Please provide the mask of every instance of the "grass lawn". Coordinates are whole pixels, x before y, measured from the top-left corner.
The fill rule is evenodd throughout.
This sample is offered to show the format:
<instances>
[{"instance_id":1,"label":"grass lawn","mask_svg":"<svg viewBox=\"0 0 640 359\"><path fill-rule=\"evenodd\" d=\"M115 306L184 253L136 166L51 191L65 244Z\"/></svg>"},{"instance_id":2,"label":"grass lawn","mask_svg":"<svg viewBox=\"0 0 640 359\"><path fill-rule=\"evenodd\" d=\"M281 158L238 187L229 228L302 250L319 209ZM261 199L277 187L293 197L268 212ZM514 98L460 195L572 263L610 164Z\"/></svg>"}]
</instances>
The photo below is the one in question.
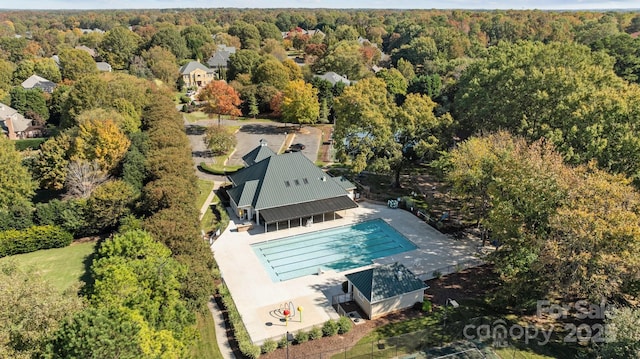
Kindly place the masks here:
<instances>
[{"instance_id":1,"label":"grass lawn","mask_svg":"<svg viewBox=\"0 0 640 359\"><path fill-rule=\"evenodd\" d=\"M204 204L207 198L213 189L214 185L214 182L212 181L207 180L203 179L198 179L198 187L199 193L196 204L196 208L199 210Z\"/></svg>"},{"instance_id":2,"label":"grass lawn","mask_svg":"<svg viewBox=\"0 0 640 359\"><path fill-rule=\"evenodd\" d=\"M60 290L61 292L82 280L86 273L93 253L95 249L96 242L87 242L85 243L73 244L67 247L61 248L42 250L30 253L17 255L1 258L0 261L14 260L20 268L28 269L31 268L38 273L48 282Z\"/></svg>"},{"instance_id":3,"label":"grass lawn","mask_svg":"<svg viewBox=\"0 0 640 359\"><path fill-rule=\"evenodd\" d=\"M223 358L218 347L215 332L215 324L209 311L208 310L204 313L197 312L197 327L200 337L193 346L191 350L192 357L195 358L221 359Z\"/></svg>"},{"instance_id":4,"label":"grass lawn","mask_svg":"<svg viewBox=\"0 0 640 359\"><path fill-rule=\"evenodd\" d=\"M537 354L530 351L523 350L518 348L510 347L512 348L508 348L492 349L500 358L529 359L551 359L556 357Z\"/></svg>"},{"instance_id":5,"label":"grass lawn","mask_svg":"<svg viewBox=\"0 0 640 359\"><path fill-rule=\"evenodd\" d=\"M196 122L200 120L206 120L211 119L207 114L201 111L194 111L196 112L188 113L183 113L188 122Z\"/></svg>"}]
</instances>

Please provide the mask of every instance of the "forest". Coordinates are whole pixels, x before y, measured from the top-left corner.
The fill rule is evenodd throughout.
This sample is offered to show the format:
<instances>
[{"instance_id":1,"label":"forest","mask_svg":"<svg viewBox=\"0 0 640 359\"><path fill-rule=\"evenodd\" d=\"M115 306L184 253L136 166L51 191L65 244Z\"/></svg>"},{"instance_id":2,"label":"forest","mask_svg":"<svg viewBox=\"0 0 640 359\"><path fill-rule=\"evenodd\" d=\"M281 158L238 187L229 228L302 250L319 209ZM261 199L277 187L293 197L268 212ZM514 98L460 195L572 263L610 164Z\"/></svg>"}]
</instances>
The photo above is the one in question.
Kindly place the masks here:
<instances>
[{"instance_id":1,"label":"forest","mask_svg":"<svg viewBox=\"0 0 640 359\"><path fill-rule=\"evenodd\" d=\"M635 324L640 316L640 124L640 12L595 12L427 10L168 9L158 10L66 11L4 11L0 13L0 110L3 135L0 139L0 257L66 246L82 237L103 237L90 266L90 279L73 293L59 293L10 262L0 263L0 308L24 308L0 312L0 358L187 358L195 338L195 312L204 311L220 275L208 247L199 232L196 177L181 113L199 109L213 117L261 118L301 125L332 124L336 160L354 174L364 171L385 174L399 188L402 176L419 170L437 174L463 202L465 220L481 230L483 241L500 247L488 257L500 279L499 288L488 301L496 307L530 311L538 299L608 301L625 308L611 322L616 341L588 348L592 357L632 357L640 355L640 334ZM188 84L182 71L195 62L216 75L205 84ZM216 130L209 147L233 148L232 134ZM343 80L332 82L318 75L337 73ZM16 118L30 121L19 133ZM226 62L211 65L216 56L227 56ZM198 90L195 101L186 94ZM38 303L39 316L29 303ZM39 85L28 85L35 75Z\"/></svg>"}]
</instances>

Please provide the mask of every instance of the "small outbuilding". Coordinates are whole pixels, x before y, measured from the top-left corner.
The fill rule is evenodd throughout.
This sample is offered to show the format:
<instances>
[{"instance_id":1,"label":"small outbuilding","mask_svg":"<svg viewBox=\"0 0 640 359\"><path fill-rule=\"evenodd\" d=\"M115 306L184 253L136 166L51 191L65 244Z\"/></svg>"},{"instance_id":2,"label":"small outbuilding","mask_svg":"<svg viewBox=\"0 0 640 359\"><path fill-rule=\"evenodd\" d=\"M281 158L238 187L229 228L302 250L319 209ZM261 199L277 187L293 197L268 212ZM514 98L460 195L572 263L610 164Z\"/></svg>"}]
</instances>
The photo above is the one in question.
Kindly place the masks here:
<instances>
[{"instance_id":1,"label":"small outbuilding","mask_svg":"<svg viewBox=\"0 0 640 359\"><path fill-rule=\"evenodd\" d=\"M374 319L394 311L411 307L417 302L423 302L424 292L428 287L425 283L418 278L407 268L403 264L397 263L392 264L381 265L368 269L346 275L348 282L348 289L352 294L355 301L365 313L369 319Z\"/></svg>"}]
</instances>

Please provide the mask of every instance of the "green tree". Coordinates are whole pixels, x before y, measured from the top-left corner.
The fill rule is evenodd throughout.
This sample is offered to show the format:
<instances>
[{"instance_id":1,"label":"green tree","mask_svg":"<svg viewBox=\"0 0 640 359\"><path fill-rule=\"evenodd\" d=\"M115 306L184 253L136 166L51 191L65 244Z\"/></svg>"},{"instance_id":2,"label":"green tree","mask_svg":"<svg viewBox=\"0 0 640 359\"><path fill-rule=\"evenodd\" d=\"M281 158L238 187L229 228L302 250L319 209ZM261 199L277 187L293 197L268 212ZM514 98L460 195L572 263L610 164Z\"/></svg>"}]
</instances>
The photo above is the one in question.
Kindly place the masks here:
<instances>
[{"instance_id":1,"label":"green tree","mask_svg":"<svg viewBox=\"0 0 640 359\"><path fill-rule=\"evenodd\" d=\"M94 60L87 52L77 49L65 49L60 52L59 57L61 71L63 79L67 79L72 81L76 81L85 76L98 73L98 69Z\"/></svg>"},{"instance_id":2,"label":"green tree","mask_svg":"<svg viewBox=\"0 0 640 359\"><path fill-rule=\"evenodd\" d=\"M11 62L0 58L0 91L8 92L11 88L11 81L13 77L13 73L15 69L15 65ZM0 99L5 96L0 92Z\"/></svg>"},{"instance_id":3,"label":"green tree","mask_svg":"<svg viewBox=\"0 0 640 359\"><path fill-rule=\"evenodd\" d=\"M208 148L212 151L214 155L221 155L230 153L237 144L237 140L234 133L226 127L216 127L212 126L207 128L205 135L205 142Z\"/></svg>"},{"instance_id":4,"label":"green tree","mask_svg":"<svg viewBox=\"0 0 640 359\"><path fill-rule=\"evenodd\" d=\"M391 119L395 112L395 105L389 101L385 83L381 79L373 78L368 78L357 82L355 85L346 88L341 96L335 99L334 109L336 118L334 136L337 155L342 161L348 161L355 172L362 172L365 168L385 172L390 171L389 163L385 158L390 154L396 157L399 153L399 146L394 142Z\"/></svg>"},{"instance_id":5,"label":"green tree","mask_svg":"<svg viewBox=\"0 0 640 359\"><path fill-rule=\"evenodd\" d=\"M209 54L203 54L202 49L205 44L213 42L210 31L203 25L195 24L197 25L192 25L185 28L181 31L181 35L185 40L187 48L190 50L190 57L197 60L205 60Z\"/></svg>"},{"instance_id":6,"label":"green tree","mask_svg":"<svg viewBox=\"0 0 640 359\"><path fill-rule=\"evenodd\" d=\"M40 356L44 353L48 338L57 330L63 319L82 308L82 300L70 290L62 293L49 284L36 273L24 271L18 268L14 262L2 262L0 266L0 307L5 309L0 312L0 353L6 358L26 359Z\"/></svg>"},{"instance_id":7,"label":"green tree","mask_svg":"<svg viewBox=\"0 0 640 359\"><path fill-rule=\"evenodd\" d=\"M640 39L631 37L630 35L622 33L603 38L593 43L590 47L595 50L604 51L615 59L614 70L617 75L628 81L633 82L640 83Z\"/></svg>"},{"instance_id":8,"label":"green tree","mask_svg":"<svg viewBox=\"0 0 640 359\"><path fill-rule=\"evenodd\" d=\"M628 120L640 113L636 102L640 93L636 86L629 86L613 72L613 60L601 52L593 53L587 47L573 44L520 42L516 44L502 43L492 49L488 58L474 63L466 70L459 82L454 101L454 115L468 132L505 129L524 136L530 140L544 138L555 144L571 163L583 163L595 158L602 167L617 172L622 172L636 179L638 175L637 159L639 147L634 139L637 131L635 122Z\"/></svg>"},{"instance_id":9,"label":"green tree","mask_svg":"<svg viewBox=\"0 0 640 359\"><path fill-rule=\"evenodd\" d=\"M142 56L146 62L154 77L162 81L166 84L173 84L178 76L178 69L176 57L171 51L163 47L155 46L142 53Z\"/></svg>"},{"instance_id":10,"label":"green tree","mask_svg":"<svg viewBox=\"0 0 640 359\"><path fill-rule=\"evenodd\" d=\"M71 146L71 138L67 133L63 132L58 136L47 140L41 145L39 154L36 158L34 168L36 169L35 178L39 181L42 188L54 190L60 190L64 188L64 184L66 179L69 161L68 160L69 151Z\"/></svg>"},{"instance_id":11,"label":"green tree","mask_svg":"<svg viewBox=\"0 0 640 359\"><path fill-rule=\"evenodd\" d=\"M336 44L329 47L324 57L318 60L313 66L314 71L321 73L331 71L347 77L352 80L358 80L364 77L368 72L364 63L364 59L361 53L361 45L356 41L345 41L338 41Z\"/></svg>"},{"instance_id":12,"label":"green tree","mask_svg":"<svg viewBox=\"0 0 640 359\"><path fill-rule=\"evenodd\" d=\"M56 62L51 58L42 58L36 60L34 64L34 72L38 75L51 81L58 84L62 79L61 71Z\"/></svg>"},{"instance_id":13,"label":"green tree","mask_svg":"<svg viewBox=\"0 0 640 359\"><path fill-rule=\"evenodd\" d=\"M376 77L381 78L386 84L387 89L388 93L392 96L396 102L403 96L407 93L408 82L407 81L399 70L395 69L383 69L376 74Z\"/></svg>"},{"instance_id":14,"label":"green tree","mask_svg":"<svg viewBox=\"0 0 640 359\"><path fill-rule=\"evenodd\" d=\"M247 103L248 109L248 115L254 118L260 113L257 101L255 94L251 94Z\"/></svg>"},{"instance_id":15,"label":"green tree","mask_svg":"<svg viewBox=\"0 0 640 359\"><path fill-rule=\"evenodd\" d=\"M410 81L411 80L416 76L415 73L414 66L410 62L403 58L399 58L397 62L396 67L402 74L405 78L406 79Z\"/></svg>"},{"instance_id":16,"label":"green tree","mask_svg":"<svg viewBox=\"0 0 640 359\"><path fill-rule=\"evenodd\" d=\"M255 25L242 21L238 20L231 25L227 31L229 35L235 36L239 38L243 49L251 49L256 50L260 47L261 37L260 33L258 29Z\"/></svg>"},{"instance_id":17,"label":"green tree","mask_svg":"<svg viewBox=\"0 0 640 359\"><path fill-rule=\"evenodd\" d=\"M437 73L432 75L421 75L412 79L409 83L407 91L411 93L417 93L426 95L431 98L435 98L440 95L442 84L441 78Z\"/></svg>"},{"instance_id":18,"label":"green tree","mask_svg":"<svg viewBox=\"0 0 640 359\"><path fill-rule=\"evenodd\" d=\"M49 118L49 111L47 105L45 96L42 90L37 88L33 89L25 89L21 86L16 86L10 91L11 99L11 106L26 117L35 120L40 123L46 122Z\"/></svg>"},{"instance_id":19,"label":"green tree","mask_svg":"<svg viewBox=\"0 0 640 359\"><path fill-rule=\"evenodd\" d=\"M97 49L99 54L102 59L110 64L114 69L121 70L126 69L131 61L134 55L138 50L141 39L136 33L124 27L115 27L107 32L104 36Z\"/></svg>"},{"instance_id":20,"label":"green tree","mask_svg":"<svg viewBox=\"0 0 640 359\"><path fill-rule=\"evenodd\" d=\"M181 60L188 58L190 52L187 46L187 43L175 26L164 26L157 31L150 40L148 48L151 48L155 46L159 46L169 50L175 55L176 59Z\"/></svg>"},{"instance_id":21,"label":"green tree","mask_svg":"<svg viewBox=\"0 0 640 359\"><path fill-rule=\"evenodd\" d=\"M112 180L99 185L91 194L87 201L87 204L91 218L90 220L93 226L98 230L111 230L117 227L121 219L129 214L131 205L136 200L135 190L126 182L122 180Z\"/></svg>"},{"instance_id":22,"label":"green tree","mask_svg":"<svg viewBox=\"0 0 640 359\"><path fill-rule=\"evenodd\" d=\"M320 107L318 101L318 91L310 84L305 83L303 80L290 81L283 91L282 114L284 122L297 123L300 127L304 124L315 124L318 120Z\"/></svg>"},{"instance_id":23,"label":"green tree","mask_svg":"<svg viewBox=\"0 0 640 359\"><path fill-rule=\"evenodd\" d=\"M252 78L253 82L266 86L272 86L280 90L284 89L289 81L289 72L285 66L279 61L274 58L268 58L258 66L253 74Z\"/></svg>"},{"instance_id":24,"label":"green tree","mask_svg":"<svg viewBox=\"0 0 640 359\"><path fill-rule=\"evenodd\" d=\"M34 191L37 187L30 174L26 168L22 164L22 157L15 147L13 142L5 137L0 138L0 209L7 209L13 205L28 203L33 195Z\"/></svg>"},{"instance_id":25,"label":"green tree","mask_svg":"<svg viewBox=\"0 0 640 359\"><path fill-rule=\"evenodd\" d=\"M146 358L141 347L141 334L142 328L148 329L140 315L126 308L110 307L90 307L76 314L69 320L62 323L60 329L56 331L47 349L46 358L55 359L70 358L113 359L120 358L125 359Z\"/></svg>"},{"instance_id":26,"label":"green tree","mask_svg":"<svg viewBox=\"0 0 640 359\"><path fill-rule=\"evenodd\" d=\"M416 94L409 94L396 113L395 118L391 125L396 143L400 145L400 155L387 159L391 162L390 166L394 174L394 186L401 187L400 176L402 172L409 164L428 159L433 159L435 155L447 142L442 140L443 134L453 123L453 119L448 113L438 117L435 114L436 105L428 96Z\"/></svg>"},{"instance_id":27,"label":"green tree","mask_svg":"<svg viewBox=\"0 0 640 359\"><path fill-rule=\"evenodd\" d=\"M13 73L13 77L12 82L14 85L18 85L28 78L33 75L35 71L34 68L35 66L33 60L23 60L17 65Z\"/></svg>"},{"instance_id":28,"label":"green tree","mask_svg":"<svg viewBox=\"0 0 640 359\"><path fill-rule=\"evenodd\" d=\"M258 52L253 50L242 49L237 51L233 54L231 54L229 60L228 79L232 80L236 79L238 75L243 74L247 74L251 76L262 60L262 58Z\"/></svg>"},{"instance_id":29,"label":"green tree","mask_svg":"<svg viewBox=\"0 0 640 359\"><path fill-rule=\"evenodd\" d=\"M255 25L259 32L261 37L263 40L272 39L280 41L282 40L282 35L280 30L275 24L271 22L259 21Z\"/></svg>"},{"instance_id":30,"label":"green tree","mask_svg":"<svg viewBox=\"0 0 640 359\"><path fill-rule=\"evenodd\" d=\"M611 317L606 320L605 342L598 349L598 356L604 358L636 358L640 357L640 332L637 323L640 322L640 312L637 308L625 307L615 309L612 313L609 313Z\"/></svg>"}]
</instances>

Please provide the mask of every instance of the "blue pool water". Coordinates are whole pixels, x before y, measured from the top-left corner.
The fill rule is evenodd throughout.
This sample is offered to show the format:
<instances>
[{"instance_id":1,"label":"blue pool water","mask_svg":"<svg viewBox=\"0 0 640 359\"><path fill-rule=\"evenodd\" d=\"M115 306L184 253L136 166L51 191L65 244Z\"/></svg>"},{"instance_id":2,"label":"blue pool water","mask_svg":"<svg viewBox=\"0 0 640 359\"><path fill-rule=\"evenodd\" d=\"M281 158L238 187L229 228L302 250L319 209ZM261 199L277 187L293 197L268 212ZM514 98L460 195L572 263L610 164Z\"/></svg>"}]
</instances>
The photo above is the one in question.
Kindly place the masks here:
<instances>
[{"instance_id":1,"label":"blue pool water","mask_svg":"<svg viewBox=\"0 0 640 359\"><path fill-rule=\"evenodd\" d=\"M283 281L317 273L319 268L324 270L331 269L339 272L371 264L373 259L384 257L416 249L415 245L383 220L377 219L348 226L338 227L284 238L252 245L254 251L274 282Z\"/></svg>"}]
</instances>

